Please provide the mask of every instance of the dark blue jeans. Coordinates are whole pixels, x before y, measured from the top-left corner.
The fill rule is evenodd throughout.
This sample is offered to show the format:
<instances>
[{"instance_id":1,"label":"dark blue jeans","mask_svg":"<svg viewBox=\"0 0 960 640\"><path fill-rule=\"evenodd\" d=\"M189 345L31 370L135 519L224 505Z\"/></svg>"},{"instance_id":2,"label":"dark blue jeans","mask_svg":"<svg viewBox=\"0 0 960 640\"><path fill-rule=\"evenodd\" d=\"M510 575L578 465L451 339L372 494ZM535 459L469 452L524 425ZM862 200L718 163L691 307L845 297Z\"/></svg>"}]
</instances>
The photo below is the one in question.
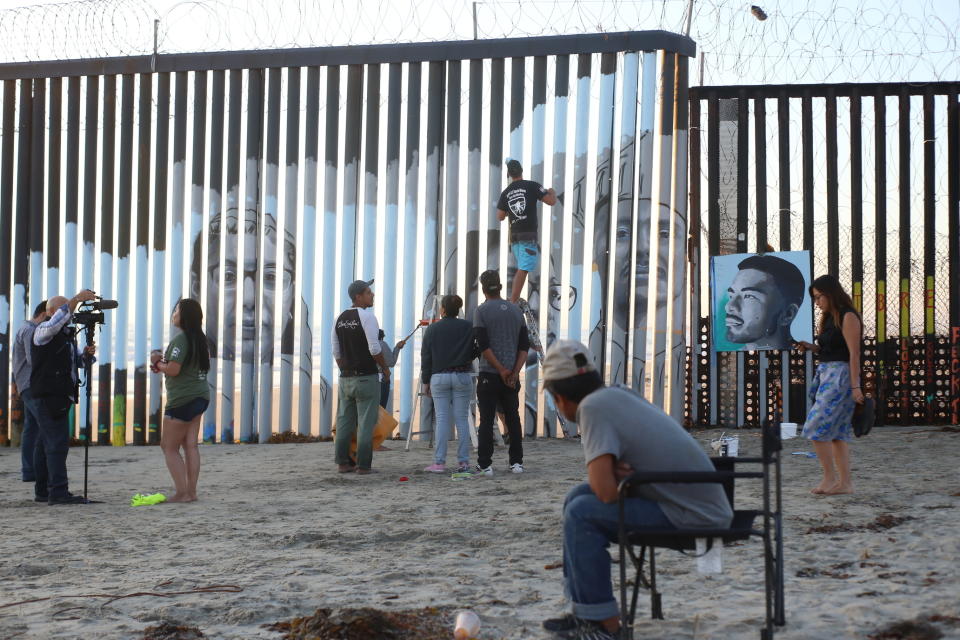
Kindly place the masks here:
<instances>
[{"instance_id":1,"label":"dark blue jeans","mask_svg":"<svg viewBox=\"0 0 960 640\"><path fill-rule=\"evenodd\" d=\"M64 398L33 398L38 425L38 433L33 464L36 478L35 493L37 497L64 497L69 494L66 461L69 450L68 413L63 413L56 408L62 409Z\"/></svg>"},{"instance_id":2,"label":"dark blue jeans","mask_svg":"<svg viewBox=\"0 0 960 640\"><path fill-rule=\"evenodd\" d=\"M23 406L23 427L21 437L21 469L23 482L34 482L36 478L34 470L34 459L36 444L38 437L38 424L34 402L30 389L28 388L20 393Z\"/></svg>"},{"instance_id":3,"label":"dark blue jeans","mask_svg":"<svg viewBox=\"0 0 960 640\"><path fill-rule=\"evenodd\" d=\"M566 496L563 509L563 563L565 596L572 602L573 615L588 620L605 620L619 615L619 609L613 593L610 573L611 561L606 548L618 538L618 503L602 503L586 482L574 487ZM625 515L628 528L632 530L653 529L675 529L656 502L642 498L631 498L626 501Z\"/></svg>"}]
</instances>

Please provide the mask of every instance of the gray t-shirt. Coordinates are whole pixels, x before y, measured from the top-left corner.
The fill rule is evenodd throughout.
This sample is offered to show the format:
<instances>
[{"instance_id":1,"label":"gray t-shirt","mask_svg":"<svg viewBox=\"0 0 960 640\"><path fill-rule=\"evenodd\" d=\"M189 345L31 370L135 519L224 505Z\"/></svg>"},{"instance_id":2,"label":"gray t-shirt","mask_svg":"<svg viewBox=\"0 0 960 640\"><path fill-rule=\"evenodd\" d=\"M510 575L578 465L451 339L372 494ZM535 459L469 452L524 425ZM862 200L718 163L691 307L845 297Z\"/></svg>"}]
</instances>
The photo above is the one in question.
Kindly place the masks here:
<instances>
[{"instance_id":1,"label":"gray t-shirt","mask_svg":"<svg viewBox=\"0 0 960 640\"><path fill-rule=\"evenodd\" d=\"M617 462L626 462L637 471L715 471L713 464L701 447L677 422L633 391L620 387L608 387L591 393L580 403L576 417L582 433L582 443L587 463L605 454L612 454ZM644 486L638 493L643 497L658 502L665 515L677 528L723 528L730 524L733 514L721 484L676 484L658 483Z\"/></svg>"},{"instance_id":2,"label":"gray t-shirt","mask_svg":"<svg viewBox=\"0 0 960 640\"><path fill-rule=\"evenodd\" d=\"M485 328L489 342L489 346L494 355L501 364L508 369L512 369L516 361L519 349L521 329L526 327L523 315L518 306L504 299L497 298L487 300L476 309L474 316L474 327ZM486 373L497 373L496 369L481 356L480 361L479 371Z\"/></svg>"},{"instance_id":3,"label":"gray t-shirt","mask_svg":"<svg viewBox=\"0 0 960 640\"><path fill-rule=\"evenodd\" d=\"M13 376L19 393L29 390L32 366L32 340L37 324L27 319L17 332L13 348Z\"/></svg>"}]
</instances>

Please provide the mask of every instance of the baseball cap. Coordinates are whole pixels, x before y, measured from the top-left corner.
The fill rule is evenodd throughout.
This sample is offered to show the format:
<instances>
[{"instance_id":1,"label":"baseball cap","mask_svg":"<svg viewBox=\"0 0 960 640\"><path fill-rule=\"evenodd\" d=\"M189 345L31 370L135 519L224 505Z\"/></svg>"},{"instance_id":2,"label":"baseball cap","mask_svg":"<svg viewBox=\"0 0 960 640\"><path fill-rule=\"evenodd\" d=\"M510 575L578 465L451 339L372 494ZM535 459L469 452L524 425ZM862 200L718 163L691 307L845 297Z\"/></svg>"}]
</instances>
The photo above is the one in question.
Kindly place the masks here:
<instances>
[{"instance_id":1,"label":"baseball cap","mask_svg":"<svg viewBox=\"0 0 960 640\"><path fill-rule=\"evenodd\" d=\"M499 291L502 287L499 274L496 270L487 270L482 273L479 278L482 290L488 292L494 292Z\"/></svg>"},{"instance_id":2,"label":"baseball cap","mask_svg":"<svg viewBox=\"0 0 960 640\"><path fill-rule=\"evenodd\" d=\"M586 347L578 341L561 339L556 341L547 351L542 365L543 369L543 377L545 381L555 381L574 377L592 371L596 371L592 356Z\"/></svg>"},{"instance_id":3,"label":"baseball cap","mask_svg":"<svg viewBox=\"0 0 960 640\"><path fill-rule=\"evenodd\" d=\"M506 163L507 171L508 176L513 177L518 177L522 175L522 166L518 160L508 158Z\"/></svg>"},{"instance_id":4,"label":"baseball cap","mask_svg":"<svg viewBox=\"0 0 960 640\"><path fill-rule=\"evenodd\" d=\"M348 294L351 299L367 290L374 282L374 278L368 281L360 280L356 280L348 286Z\"/></svg>"}]
</instances>

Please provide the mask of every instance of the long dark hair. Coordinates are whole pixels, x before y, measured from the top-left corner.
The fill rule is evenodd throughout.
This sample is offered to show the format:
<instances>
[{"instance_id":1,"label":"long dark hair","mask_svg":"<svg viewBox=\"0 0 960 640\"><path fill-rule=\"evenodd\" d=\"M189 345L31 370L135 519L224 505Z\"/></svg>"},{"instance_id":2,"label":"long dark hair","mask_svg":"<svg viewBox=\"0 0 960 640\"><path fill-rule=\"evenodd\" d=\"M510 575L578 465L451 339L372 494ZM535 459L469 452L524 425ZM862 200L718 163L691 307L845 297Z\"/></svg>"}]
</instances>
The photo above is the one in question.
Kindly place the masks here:
<instances>
[{"instance_id":1,"label":"long dark hair","mask_svg":"<svg viewBox=\"0 0 960 640\"><path fill-rule=\"evenodd\" d=\"M833 320L835 326L839 329L842 325L841 315L840 314L841 310L848 308L853 309L854 307L852 299L843 288L838 279L834 276L828 274L820 276L813 281L809 289L811 300L814 296L813 291L815 289L828 298L829 304L829 313ZM818 333L822 333L826 314L822 315L818 329Z\"/></svg>"},{"instance_id":2,"label":"long dark hair","mask_svg":"<svg viewBox=\"0 0 960 640\"><path fill-rule=\"evenodd\" d=\"M184 363L194 361L202 372L209 371L210 363L208 341L202 329L203 314L201 306L197 301L190 298L184 298L179 301L178 306L180 314L180 327L187 338L189 346L188 356Z\"/></svg>"}]
</instances>

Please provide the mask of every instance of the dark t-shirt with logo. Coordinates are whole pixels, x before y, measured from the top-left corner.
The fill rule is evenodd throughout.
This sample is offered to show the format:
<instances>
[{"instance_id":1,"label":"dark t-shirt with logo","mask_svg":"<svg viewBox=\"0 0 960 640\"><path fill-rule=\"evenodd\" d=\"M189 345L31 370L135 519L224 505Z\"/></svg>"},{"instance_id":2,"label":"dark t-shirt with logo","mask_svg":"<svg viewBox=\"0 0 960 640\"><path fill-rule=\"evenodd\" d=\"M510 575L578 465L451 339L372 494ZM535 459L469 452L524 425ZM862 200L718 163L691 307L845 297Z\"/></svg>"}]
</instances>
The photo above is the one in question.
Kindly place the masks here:
<instances>
[{"instance_id":1,"label":"dark t-shirt with logo","mask_svg":"<svg viewBox=\"0 0 960 640\"><path fill-rule=\"evenodd\" d=\"M516 242L537 240L538 225L537 204L548 192L541 184L528 180L518 180L513 182L502 192L498 201L498 209L507 213L510 224L511 234L511 241Z\"/></svg>"}]
</instances>

